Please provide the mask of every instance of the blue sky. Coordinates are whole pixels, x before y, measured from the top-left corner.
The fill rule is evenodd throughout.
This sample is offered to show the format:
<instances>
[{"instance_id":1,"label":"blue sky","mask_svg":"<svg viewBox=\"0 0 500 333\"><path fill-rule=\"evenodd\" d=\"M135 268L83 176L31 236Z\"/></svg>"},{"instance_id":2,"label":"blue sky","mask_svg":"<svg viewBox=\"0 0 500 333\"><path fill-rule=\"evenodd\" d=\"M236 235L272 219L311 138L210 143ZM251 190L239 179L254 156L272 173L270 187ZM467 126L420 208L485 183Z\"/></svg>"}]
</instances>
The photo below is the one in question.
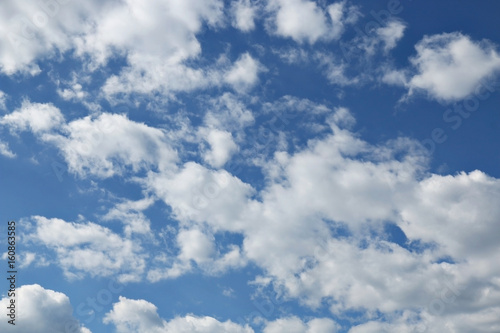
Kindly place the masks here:
<instances>
[{"instance_id":1,"label":"blue sky","mask_svg":"<svg viewBox=\"0 0 500 333\"><path fill-rule=\"evenodd\" d=\"M0 6L0 81L1 239L3 266L7 271L7 220L17 222L17 326L0 321L1 332L144 332L257 333L500 332L499 238L500 234L500 145L500 57L497 1L434 1L191 0L103 1L4 1ZM7 279L1 279L0 305L4 310L9 301Z\"/></svg>"}]
</instances>

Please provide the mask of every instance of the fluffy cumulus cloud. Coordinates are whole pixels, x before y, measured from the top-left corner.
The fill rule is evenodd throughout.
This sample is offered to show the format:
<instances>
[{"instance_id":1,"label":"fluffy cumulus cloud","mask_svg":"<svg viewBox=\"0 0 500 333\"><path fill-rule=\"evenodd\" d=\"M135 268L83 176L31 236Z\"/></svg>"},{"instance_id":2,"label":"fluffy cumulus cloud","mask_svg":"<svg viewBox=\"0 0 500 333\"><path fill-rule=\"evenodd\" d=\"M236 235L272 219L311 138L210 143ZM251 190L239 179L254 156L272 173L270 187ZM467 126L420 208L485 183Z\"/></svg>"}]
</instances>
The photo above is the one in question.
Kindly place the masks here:
<instances>
[{"instance_id":1,"label":"fluffy cumulus cloud","mask_svg":"<svg viewBox=\"0 0 500 333\"><path fill-rule=\"evenodd\" d=\"M488 76L500 70L500 57L493 44L487 41L474 41L469 36L457 32L426 36L415 46L417 54L410 60L418 72L408 80L409 95L419 91L423 91L433 98L444 101L450 102L462 99L473 93L482 80Z\"/></svg>"},{"instance_id":2,"label":"fluffy cumulus cloud","mask_svg":"<svg viewBox=\"0 0 500 333\"><path fill-rule=\"evenodd\" d=\"M0 118L0 124L8 127L12 132L29 130L35 133L47 132L62 125L64 122L64 117L59 109L52 104L48 103L47 104L41 103L33 103L29 101L24 101L21 107L13 112Z\"/></svg>"},{"instance_id":3,"label":"fluffy cumulus cloud","mask_svg":"<svg viewBox=\"0 0 500 333\"><path fill-rule=\"evenodd\" d=\"M125 200L119 203L103 216L103 220L107 221L112 220L117 220L124 224L124 232L127 237L129 237L133 234L146 235L151 236L150 220L145 215L143 211L150 207L154 202L153 198L146 197L146 198L137 201Z\"/></svg>"},{"instance_id":4,"label":"fluffy cumulus cloud","mask_svg":"<svg viewBox=\"0 0 500 333\"><path fill-rule=\"evenodd\" d=\"M164 320L158 315L156 306L153 304L144 300L134 300L120 297L118 302L113 304L113 308L104 318L105 323L114 325L118 333L164 333L168 332L189 333L251 333L255 332L249 327L239 325L230 321L221 322L211 316L199 317L192 315L188 315L184 317L177 317L169 321Z\"/></svg>"},{"instance_id":5,"label":"fluffy cumulus cloud","mask_svg":"<svg viewBox=\"0 0 500 333\"><path fill-rule=\"evenodd\" d=\"M404 32L406 28L405 22L394 19L390 20L383 26L376 28L374 32L370 35L364 36L358 47L363 48L368 55L374 55L379 47L382 49L384 53L386 53L396 47L396 46L400 39L404 36Z\"/></svg>"},{"instance_id":6,"label":"fluffy cumulus cloud","mask_svg":"<svg viewBox=\"0 0 500 333\"><path fill-rule=\"evenodd\" d=\"M132 121L124 115L105 113L94 116L88 116L66 123L64 117L59 109L51 104L32 103L26 100L19 109L0 118L0 124L14 132L23 131L32 131L40 140L51 143L60 149L68 165L69 170L81 176L89 174L101 177L110 177L116 174L122 174L128 168L134 171L147 167L166 169L174 167L177 160L177 152L170 145L165 131L145 124ZM8 150L4 150L8 156Z\"/></svg>"},{"instance_id":7,"label":"fluffy cumulus cloud","mask_svg":"<svg viewBox=\"0 0 500 333\"><path fill-rule=\"evenodd\" d=\"M170 168L177 158L176 151L169 145L165 134L162 130L129 120L125 115L103 113L96 117L89 116L75 120L64 126L64 134L48 134L44 136L43 140L50 142L58 147L62 152L70 170L80 175L91 174L101 177L108 177L118 174L122 174L129 166L134 172L146 167Z\"/></svg>"},{"instance_id":8,"label":"fluffy cumulus cloud","mask_svg":"<svg viewBox=\"0 0 500 333\"><path fill-rule=\"evenodd\" d=\"M124 238L107 228L91 222L83 223L68 222L55 218L50 219L40 216L34 216L32 219L34 223L33 230L26 237L36 245L42 245L54 251L56 255L55 263L61 267L68 278L80 278L87 274L94 276L117 276L119 280L123 282L139 280L145 267L145 255L142 249L134 241Z\"/></svg>"},{"instance_id":9,"label":"fluffy cumulus cloud","mask_svg":"<svg viewBox=\"0 0 500 333\"><path fill-rule=\"evenodd\" d=\"M18 305L17 311L17 317L15 321L15 326L9 324L5 318L0 323L0 328L2 332L31 333L44 333L48 332L61 333L71 332L80 333L91 333L91 331L83 326L73 316L73 310L69 299L65 294L44 288L37 284L20 286L17 290L16 304ZM10 302L10 298L5 297L0 300L0 305L2 309L6 309Z\"/></svg>"},{"instance_id":10,"label":"fluffy cumulus cloud","mask_svg":"<svg viewBox=\"0 0 500 333\"><path fill-rule=\"evenodd\" d=\"M233 17L232 22L233 26L242 31L247 32L253 30L255 27L255 17L257 13L258 8L249 0L239 0L231 3L231 9Z\"/></svg>"},{"instance_id":11,"label":"fluffy cumulus cloud","mask_svg":"<svg viewBox=\"0 0 500 333\"><path fill-rule=\"evenodd\" d=\"M224 80L236 90L239 91L244 91L249 89L255 85L258 81L258 74L266 69L262 65L248 53L246 53L241 56L238 59L230 69L225 73Z\"/></svg>"},{"instance_id":12,"label":"fluffy cumulus cloud","mask_svg":"<svg viewBox=\"0 0 500 333\"><path fill-rule=\"evenodd\" d=\"M347 6L345 1L333 3L323 9L317 2L306 0L294 0L290 1L282 0L269 0L267 8L272 14L268 29L274 34L279 36L291 38L300 43L307 42L312 44L319 40L327 40L338 39L343 32L345 23L354 23L357 18L357 11L355 7Z\"/></svg>"},{"instance_id":13,"label":"fluffy cumulus cloud","mask_svg":"<svg viewBox=\"0 0 500 333\"><path fill-rule=\"evenodd\" d=\"M210 148L205 155L204 158L208 163L214 167L220 167L224 165L229 159L234 152L237 151L238 147L234 141L230 132L213 129L208 131L206 135L206 140L209 144Z\"/></svg>"}]
</instances>

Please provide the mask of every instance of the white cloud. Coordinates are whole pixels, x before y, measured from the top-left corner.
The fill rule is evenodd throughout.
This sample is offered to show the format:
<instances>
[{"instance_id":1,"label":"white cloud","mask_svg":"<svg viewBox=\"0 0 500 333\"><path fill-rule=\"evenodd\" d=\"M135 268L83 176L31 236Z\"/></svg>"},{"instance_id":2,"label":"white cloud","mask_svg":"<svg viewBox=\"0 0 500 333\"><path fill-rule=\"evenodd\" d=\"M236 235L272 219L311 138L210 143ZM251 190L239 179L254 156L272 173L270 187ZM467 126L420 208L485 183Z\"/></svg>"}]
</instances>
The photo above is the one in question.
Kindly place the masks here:
<instances>
[{"instance_id":1,"label":"white cloud","mask_svg":"<svg viewBox=\"0 0 500 333\"><path fill-rule=\"evenodd\" d=\"M204 160L212 166L218 168L224 165L238 149L238 147L234 141L232 136L230 132L213 129L207 129L203 132L207 132L204 136L206 141L210 144L211 149L206 152L204 156Z\"/></svg>"},{"instance_id":2,"label":"white cloud","mask_svg":"<svg viewBox=\"0 0 500 333\"><path fill-rule=\"evenodd\" d=\"M11 113L4 116L0 119L0 125L8 126L11 131L21 131L30 130L35 133L47 132L62 125L64 122L64 117L58 108L50 103L42 104L44 103L34 103L27 101L23 101L21 108L18 109Z\"/></svg>"},{"instance_id":3,"label":"white cloud","mask_svg":"<svg viewBox=\"0 0 500 333\"><path fill-rule=\"evenodd\" d=\"M263 333L281 333L285 332L290 333L335 333L341 327L332 320L327 318L318 318L312 319L305 323L297 317L289 317L287 318L280 318L266 324L266 326L263 331Z\"/></svg>"},{"instance_id":4,"label":"white cloud","mask_svg":"<svg viewBox=\"0 0 500 333\"><path fill-rule=\"evenodd\" d=\"M293 64L306 64L310 62L310 57L309 53L305 50L301 48L290 48L286 49L272 49L273 54L277 54L280 58L281 60L290 65Z\"/></svg>"},{"instance_id":5,"label":"white cloud","mask_svg":"<svg viewBox=\"0 0 500 333\"><path fill-rule=\"evenodd\" d=\"M218 74L185 65L184 62L189 59L195 59L201 52L201 47L196 35L205 23L213 27L222 24L223 2L218 0L200 1L168 1L148 0L140 3L129 1L118 4L100 15L94 29L78 40L77 45L79 54L90 54L93 58L95 66L103 64L117 52L127 58L128 65L118 74L108 78L103 88L105 95L111 99L116 95L122 93L128 94L136 92L146 94L154 93L159 91L167 97L178 91L189 91L218 83Z\"/></svg>"},{"instance_id":6,"label":"white cloud","mask_svg":"<svg viewBox=\"0 0 500 333\"><path fill-rule=\"evenodd\" d=\"M349 78L346 73L347 67L343 60L337 59L334 55L321 52L319 52L314 55L315 60L319 63L319 67L323 69L325 73L323 73L331 84L342 86L347 86L357 84L360 80L360 76L358 77Z\"/></svg>"},{"instance_id":7,"label":"white cloud","mask_svg":"<svg viewBox=\"0 0 500 333\"><path fill-rule=\"evenodd\" d=\"M259 73L266 70L260 62L251 57L249 53L244 53L246 54L241 55L238 59L228 71L224 77L225 82L229 84L237 91L246 91L251 88L257 83L259 79L258 77Z\"/></svg>"},{"instance_id":8,"label":"white cloud","mask_svg":"<svg viewBox=\"0 0 500 333\"><path fill-rule=\"evenodd\" d=\"M10 3L4 7L0 15L0 29L6 37L0 40L0 70L5 74L10 75L20 72L35 75L41 71L37 63L40 60L50 58L68 51L74 47L73 41L76 36L84 33L88 23L87 19L98 17L104 5L101 1L90 1L83 3L72 1L42 1L31 0L27 1Z\"/></svg>"},{"instance_id":9,"label":"white cloud","mask_svg":"<svg viewBox=\"0 0 500 333\"><path fill-rule=\"evenodd\" d=\"M250 0L238 0L231 3L231 9L233 17L232 25L238 29L244 32L248 32L255 29L255 18L257 10L256 5L252 4Z\"/></svg>"},{"instance_id":10,"label":"white cloud","mask_svg":"<svg viewBox=\"0 0 500 333\"><path fill-rule=\"evenodd\" d=\"M500 214L500 208L496 203L500 198L500 180L489 176L477 170L470 173L461 173L455 176L446 176L434 175L420 182L409 202L401 211L403 222L400 226L409 237L439 244L441 254L463 259L467 258L471 264L483 261L485 255L500 249L498 242L500 235L500 227L496 221Z\"/></svg>"},{"instance_id":11,"label":"white cloud","mask_svg":"<svg viewBox=\"0 0 500 333\"><path fill-rule=\"evenodd\" d=\"M190 261L188 260L193 260L200 264L201 264L211 259L214 254L215 250L214 240L212 236L211 238L201 231L197 229L191 229L189 230L182 230L178 233L177 237L177 241L180 247L181 251L180 256L179 254L180 259Z\"/></svg>"},{"instance_id":12,"label":"white cloud","mask_svg":"<svg viewBox=\"0 0 500 333\"><path fill-rule=\"evenodd\" d=\"M146 198L136 201L126 200L118 204L103 216L103 220L118 220L125 225L124 232L127 237L129 237L133 234L139 234L152 236L150 225L150 220L144 215L143 211L151 206L154 202L153 198L146 197Z\"/></svg>"},{"instance_id":13,"label":"white cloud","mask_svg":"<svg viewBox=\"0 0 500 333\"><path fill-rule=\"evenodd\" d=\"M269 28L272 34L284 37L289 37L300 43L307 42L313 44L319 40L327 40L338 39L343 32L345 23L355 23L357 15L355 7L347 7L345 1L333 3L325 9L321 8L316 2L305 0L268 0L268 9L273 15Z\"/></svg>"},{"instance_id":14,"label":"white cloud","mask_svg":"<svg viewBox=\"0 0 500 333\"><path fill-rule=\"evenodd\" d=\"M0 110L5 110L6 108L6 104L5 104L7 99L7 95L2 91L0 89Z\"/></svg>"},{"instance_id":15,"label":"white cloud","mask_svg":"<svg viewBox=\"0 0 500 333\"><path fill-rule=\"evenodd\" d=\"M166 96L179 91L187 91L218 83L220 75L211 73L201 69L186 66L183 61L196 58L201 52L200 44L196 37L205 23L211 27L220 26L223 21L223 2L219 0L196 1L190 0L181 1L175 0L164 1L149 0L138 3L134 1L124 1L114 2L88 1L84 3L61 1L40 1L32 0L21 3L10 4L0 14L0 30L8 36L0 41L0 71L10 76L19 72L35 75L41 71L36 62L74 51L75 56L89 63L90 70L106 64L110 58L118 56L127 58L127 65L120 73L109 77L103 87L103 91L110 100L117 94L138 92L147 94L161 90ZM84 97L84 92L76 88L61 90L60 95L66 99Z\"/></svg>"},{"instance_id":16,"label":"white cloud","mask_svg":"<svg viewBox=\"0 0 500 333\"><path fill-rule=\"evenodd\" d=\"M406 23L398 19L390 19L377 28L367 32L368 34L360 34L350 42L346 43L341 42L341 48L344 55L348 60L352 60L351 56L361 57L363 61L370 60L375 55L379 53L383 53L383 55L387 55L390 50L394 49L399 41L403 38L406 27Z\"/></svg>"},{"instance_id":17,"label":"white cloud","mask_svg":"<svg viewBox=\"0 0 500 333\"><path fill-rule=\"evenodd\" d=\"M141 248L136 241L125 239L114 233L109 229L91 222L83 223L68 222L55 218L50 219L40 216L34 216L35 228L27 237L36 244L40 244L55 251L57 258L57 264L63 269L66 276L70 278L79 278L86 274L93 276L109 276L114 275L123 282L140 280L145 267L145 256Z\"/></svg>"},{"instance_id":18,"label":"white cloud","mask_svg":"<svg viewBox=\"0 0 500 333\"><path fill-rule=\"evenodd\" d=\"M426 36L415 46L417 55L410 59L417 72L409 81L408 86L409 90L408 94L411 95L419 91L423 91L433 98L448 102L460 100L471 94L481 81L491 74L497 73L500 69L500 56L495 49L494 45L486 41L478 42L474 41L468 36L457 32Z\"/></svg>"},{"instance_id":19,"label":"white cloud","mask_svg":"<svg viewBox=\"0 0 500 333\"><path fill-rule=\"evenodd\" d=\"M8 317L3 318L0 322L0 330L6 333L10 332L21 333L45 333L47 332L60 333L72 332L77 333L91 333L91 331L80 324L73 316L73 311L69 299L65 294L44 288L37 284L20 286L17 290L16 301L16 316L15 327L7 322ZM5 297L0 300L0 305L5 313L10 301L9 297Z\"/></svg>"},{"instance_id":20,"label":"white cloud","mask_svg":"<svg viewBox=\"0 0 500 333\"><path fill-rule=\"evenodd\" d=\"M16 156L16 154L10 150L8 143L2 142L0 140L0 155L4 156L8 158L15 158Z\"/></svg>"},{"instance_id":21,"label":"white cloud","mask_svg":"<svg viewBox=\"0 0 500 333\"><path fill-rule=\"evenodd\" d=\"M105 324L114 324L118 333L165 333L169 332L184 333L253 333L254 331L248 326L241 326L230 321L221 322L209 316L201 317L197 317L193 315L188 315L184 317L177 317L169 321L166 321L159 317L156 306L151 303L144 300L134 300L120 297L118 302L113 305L113 309L107 313L104 319Z\"/></svg>"},{"instance_id":22,"label":"white cloud","mask_svg":"<svg viewBox=\"0 0 500 333\"><path fill-rule=\"evenodd\" d=\"M117 174L122 174L128 166L135 172L143 168L150 167L164 169L173 167L178 155L168 143L164 131L139 123L129 120L125 115L103 113L96 117L89 116L75 120L64 126L65 135L48 134L42 137L43 140L53 143L61 150L68 165L68 170L82 176L90 174L100 177L110 177Z\"/></svg>"},{"instance_id":23,"label":"white cloud","mask_svg":"<svg viewBox=\"0 0 500 333\"><path fill-rule=\"evenodd\" d=\"M348 333L382 333L400 332L433 333L447 332L466 333L474 332L483 333L492 333L497 332L500 327L498 321L498 317L500 313L500 308L495 307L483 310L477 313L468 313L454 314L442 317L424 313L418 314L414 312L405 311L401 314L386 321L371 321L352 327Z\"/></svg>"},{"instance_id":24,"label":"white cloud","mask_svg":"<svg viewBox=\"0 0 500 333\"><path fill-rule=\"evenodd\" d=\"M210 100L209 105L210 108L205 115L204 122L207 127L232 132L238 134L246 127L253 124L255 120L251 111L246 108L246 106L231 93L225 93L221 96Z\"/></svg>"},{"instance_id":25,"label":"white cloud","mask_svg":"<svg viewBox=\"0 0 500 333\"><path fill-rule=\"evenodd\" d=\"M224 170L210 170L194 162L187 162L176 174L162 173L149 173L148 178L145 182L145 186L152 191L167 204L173 208L175 216L182 223L188 223L193 222L202 223L206 220L216 218L211 222L215 231L222 230L241 231L242 225L238 223L238 218L245 206L248 197L253 191L252 187Z\"/></svg>"},{"instance_id":26,"label":"white cloud","mask_svg":"<svg viewBox=\"0 0 500 333\"><path fill-rule=\"evenodd\" d=\"M88 93L82 90L82 88L81 84L75 83L68 88L62 89L63 90L59 89L57 91L58 95L62 97L65 101L72 100L83 100L88 94Z\"/></svg>"},{"instance_id":27,"label":"white cloud","mask_svg":"<svg viewBox=\"0 0 500 333\"><path fill-rule=\"evenodd\" d=\"M399 40L403 37L406 26L402 22L395 20L391 20L393 21L388 22L387 26L378 28L376 31L376 33L384 45L384 51L386 52L394 48Z\"/></svg>"}]
</instances>

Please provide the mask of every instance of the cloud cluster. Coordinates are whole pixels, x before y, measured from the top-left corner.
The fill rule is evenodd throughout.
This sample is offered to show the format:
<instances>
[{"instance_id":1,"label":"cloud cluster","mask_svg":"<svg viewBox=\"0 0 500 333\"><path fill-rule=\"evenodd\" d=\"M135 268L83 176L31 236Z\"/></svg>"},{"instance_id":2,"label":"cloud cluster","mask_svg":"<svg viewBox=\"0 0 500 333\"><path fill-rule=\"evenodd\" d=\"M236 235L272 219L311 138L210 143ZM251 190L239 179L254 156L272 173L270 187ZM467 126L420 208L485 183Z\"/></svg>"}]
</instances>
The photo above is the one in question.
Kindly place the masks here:
<instances>
[{"instance_id":1,"label":"cloud cluster","mask_svg":"<svg viewBox=\"0 0 500 333\"><path fill-rule=\"evenodd\" d=\"M230 23L241 36L255 30L261 22L272 40L282 38L291 48L272 51L290 65L314 64L333 86L354 86L381 74L381 81L408 89L407 97L418 95L449 103L468 97L485 78L500 71L500 58L495 45L457 32L428 35L419 40L407 68L397 69L387 63L374 70L369 66L378 55L389 56L410 26L398 19L391 19L371 31L370 35L355 37L350 44L363 52L358 59L342 59L334 44L359 17L358 8L345 1L329 3L307 0L232 1L206 0L88 1L84 3L55 0L39 2L31 0L22 3L7 2L0 14L0 30L8 36L0 41L0 73L38 75L42 59L76 58L87 73L110 71L99 83L100 95L110 101L139 93L173 100L182 92L213 88L211 97L199 96L196 102L163 112L156 118L169 121L145 124L124 114L104 112L98 106L93 114L74 117L50 103L21 102L20 106L0 117L0 126L11 133L31 132L39 143L55 148L67 164L69 173L82 179L123 181L142 190L143 199L124 198L97 219L101 221L121 221L122 233L93 222L74 222L34 215L26 229L27 251L22 260L26 266L48 253L68 278L112 276L123 282L144 281L150 283L179 277L190 272L213 275L252 265L261 271L251 284L272 289L308 308L326 310L338 317L353 313L351 333L388 332L498 332L500 323L500 270L496 264L500 259L500 180L477 170L449 175L432 174L428 168L429 156L418 142L403 136L375 144L367 142L355 131L356 119L347 108L328 106L293 96L252 96L251 92L274 68L264 63L270 56L262 49L258 57L247 50L211 55L211 60L203 59L201 35L208 29L226 29ZM151 302L121 297L104 319L120 332L221 332L252 333L252 327L191 314L165 321ZM66 323L76 324L78 332L89 333L73 317L67 296L32 284L18 289L26 314L21 332L64 332ZM289 316L261 322L264 333L290 332L316 333L337 332L343 328L332 319ZM88 101L91 95L75 80L56 92L66 102ZM164 221L151 221L146 212L157 202L167 207ZM0 154L7 158L17 157L6 142L0 140ZM171 238L162 245L157 230L169 230ZM353 67L362 63L368 70L351 77ZM338 52L312 49L323 42ZM246 175L236 171L234 165L257 172ZM0 109L6 109L6 95L0 91ZM228 234L237 236L221 243L220 239ZM106 67L114 61L122 65Z\"/></svg>"},{"instance_id":2,"label":"cloud cluster","mask_svg":"<svg viewBox=\"0 0 500 333\"><path fill-rule=\"evenodd\" d=\"M255 282L284 290L286 296L313 308L326 304L334 315L355 310L381 314L379 319L368 325L410 325L404 319L384 320L403 310L426 319L421 323L448 322L455 314L466 313L474 320L480 320L500 293L490 286L498 284L495 278L500 272L491 262L498 259L500 230L496 224L500 214L496 204L500 197L500 181L479 171L444 176L427 173L427 155L418 143L406 138L395 139L379 145L371 145L352 131L356 121L347 108L331 110L324 106L289 96L263 106L264 113L293 109L299 114L310 113L326 119L327 129L320 129L325 135L309 140L308 144L292 153L276 148L273 158L263 161L261 167L268 180L263 189L257 190L223 168L233 148L230 133L216 128L238 129L254 120L250 113L245 121L240 117L248 112L229 94L211 103L227 112L220 114L208 110L204 122L194 132L204 131L212 149L205 152L206 165L191 161L176 162L176 155L167 143L165 131L132 121L121 115L103 114L62 123L53 107L33 105L22 109L44 107L46 117L24 118L19 110L1 119L3 123L15 118L20 129L30 130L60 149L70 166L70 171L81 176L109 177L113 175L128 176L120 171L128 165L136 181L151 198L135 202L129 201L116 206L103 219L123 219L126 239L95 223L74 223L34 216L35 227L30 238L55 252L58 263L68 276L120 274L121 281L140 280L145 272L149 281L176 278L196 268L209 275L255 263L264 273ZM148 233L150 223L142 212L157 198L172 208L172 216L180 223L174 232L172 249L147 261L142 249L128 238ZM215 239L227 232L241 235L244 242L221 245ZM406 242L395 242L385 228L388 223L405 235ZM449 288L458 292L450 297ZM147 175L137 177L145 169ZM441 306L437 315L436 304Z\"/></svg>"}]
</instances>

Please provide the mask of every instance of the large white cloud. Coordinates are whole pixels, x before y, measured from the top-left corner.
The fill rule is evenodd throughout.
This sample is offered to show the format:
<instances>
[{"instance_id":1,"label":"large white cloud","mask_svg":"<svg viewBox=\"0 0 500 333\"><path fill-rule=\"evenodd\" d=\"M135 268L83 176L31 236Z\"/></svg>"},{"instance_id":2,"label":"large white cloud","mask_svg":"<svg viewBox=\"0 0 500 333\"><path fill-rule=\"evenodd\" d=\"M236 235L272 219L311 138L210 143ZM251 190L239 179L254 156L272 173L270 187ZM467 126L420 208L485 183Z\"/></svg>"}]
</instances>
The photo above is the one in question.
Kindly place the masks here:
<instances>
[{"instance_id":1,"label":"large white cloud","mask_svg":"<svg viewBox=\"0 0 500 333\"><path fill-rule=\"evenodd\" d=\"M65 294L44 288L37 284L19 286L16 297L17 315L14 326L8 323L5 314L0 322L0 329L2 332L29 333L44 333L48 332L59 333L65 333L69 332L80 333L91 333L91 331L80 324L73 316L73 310L68 297ZM9 297L5 297L0 300L0 305L4 313L10 302Z\"/></svg>"},{"instance_id":2,"label":"large white cloud","mask_svg":"<svg viewBox=\"0 0 500 333\"><path fill-rule=\"evenodd\" d=\"M118 333L165 333L169 332L184 333L253 333L254 331L248 326L241 326L228 320L228 321L221 322L214 318L209 316L199 317L192 315L188 315L184 317L177 317L167 322L159 316L155 305L144 300L134 300L120 297L118 302L113 304L113 308L104 318L105 323L114 325Z\"/></svg>"},{"instance_id":3,"label":"large white cloud","mask_svg":"<svg viewBox=\"0 0 500 333\"><path fill-rule=\"evenodd\" d=\"M419 91L423 91L433 98L449 102L463 99L473 92L484 78L492 74L498 73L500 69L500 56L497 52L494 45L487 41L474 41L469 36L457 32L426 36L415 46L417 54L410 60L418 72L408 80L409 95Z\"/></svg>"}]
</instances>

